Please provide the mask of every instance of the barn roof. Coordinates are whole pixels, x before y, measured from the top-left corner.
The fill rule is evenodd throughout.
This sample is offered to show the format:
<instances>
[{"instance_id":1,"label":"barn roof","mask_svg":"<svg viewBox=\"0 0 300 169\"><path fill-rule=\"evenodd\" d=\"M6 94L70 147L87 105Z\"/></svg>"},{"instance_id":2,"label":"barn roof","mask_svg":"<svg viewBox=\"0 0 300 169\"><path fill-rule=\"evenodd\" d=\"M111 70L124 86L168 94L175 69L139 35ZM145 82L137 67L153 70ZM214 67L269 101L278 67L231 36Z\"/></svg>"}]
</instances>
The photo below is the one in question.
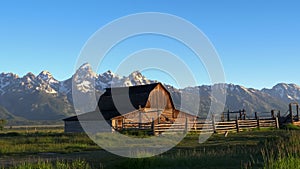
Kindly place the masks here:
<instances>
[{"instance_id":1,"label":"barn roof","mask_svg":"<svg viewBox=\"0 0 300 169\"><path fill-rule=\"evenodd\" d=\"M78 121L78 117L76 116L72 116L67 118L61 119L64 121Z\"/></svg>"},{"instance_id":2,"label":"barn roof","mask_svg":"<svg viewBox=\"0 0 300 169\"><path fill-rule=\"evenodd\" d=\"M95 120L98 121L102 119L103 119L100 115L100 111L98 110L94 110L96 111L89 112L82 114L70 117L63 119L63 121L78 121L78 119L84 121L91 121Z\"/></svg>"},{"instance_id":3,"label":"barn roof","mask_svg":"<svg viewBox=\"0 0 300 169\"><path fill-rule=\"evenodd\" d=\"M99 109L93 112L85 113L86 114L91 114L89 115L83 115L87 117L95 115L100 110L104 118L104 119L109 120L117 116L123 115L138 109L141 107L142 108L146 106L148 99L149 96L151 92L156 86L160 85L167 91L170 96L172 106L175 110L175 107L172 99L170 94L161 83L155 83L151 84L135 86L125 87L110 88L106 88L106 90L101 96L99 100L98 105ZM78 121L78 116L75 116L64 119L64 121ZM119 103L116 106L115 103ZM122 112L118 111L121 110Z\"/></svg>"},{"instance_id":4,"label":"barn roof","mask_svg":"<svg viewBox=\"0 0 300 169\"><path fill-rule=\"evenodd\" d=\"M165 89L161 83L152 83L154 84L141 85L137 86L125 87L111 88L107 88L105 92L100 98L98 104L98 106L101 111L106 119L110 119L117 116L139 109L140 107L142 108L146 106L149 96L151 92L156 86L160 85ZM171 100L172 103L172 107L175 108L173 103ZM102 112L107 112L108 111L111 113L104 113Z\"/></svg>"}]
</instances>

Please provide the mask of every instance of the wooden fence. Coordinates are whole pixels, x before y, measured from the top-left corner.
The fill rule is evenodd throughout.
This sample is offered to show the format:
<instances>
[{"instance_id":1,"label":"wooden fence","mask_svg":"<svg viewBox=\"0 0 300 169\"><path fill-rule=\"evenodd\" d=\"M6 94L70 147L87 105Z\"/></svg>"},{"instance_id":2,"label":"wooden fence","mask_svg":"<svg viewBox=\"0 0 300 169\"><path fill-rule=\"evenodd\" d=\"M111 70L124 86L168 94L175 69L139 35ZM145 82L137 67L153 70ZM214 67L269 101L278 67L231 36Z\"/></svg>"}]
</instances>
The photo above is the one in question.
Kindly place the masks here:
<instances>
[{"instance_id":1,"label":"wooden fence","mask_svg":"<svg viewBox=\"0 0 300 169\"><path fill-rule=\"evenodd\" d=\"M245 130L247 130L257 128L279 128L279 124L277 116L276 118L268 119L245 120L240 120L238 119L233 121L219 122L215 121L214 119L209 121L202 121L188 122L187 118L186 121L187 122L178 124L176 123L173 124L169 123L154 124L154 122L144 123L124 123L122 127L127 130L133 129L138 130L151 130L154 134L158 134L168 132L186 132L190 131L190 132L213 133L238 132Z\"/></svg>"}]
</instances>

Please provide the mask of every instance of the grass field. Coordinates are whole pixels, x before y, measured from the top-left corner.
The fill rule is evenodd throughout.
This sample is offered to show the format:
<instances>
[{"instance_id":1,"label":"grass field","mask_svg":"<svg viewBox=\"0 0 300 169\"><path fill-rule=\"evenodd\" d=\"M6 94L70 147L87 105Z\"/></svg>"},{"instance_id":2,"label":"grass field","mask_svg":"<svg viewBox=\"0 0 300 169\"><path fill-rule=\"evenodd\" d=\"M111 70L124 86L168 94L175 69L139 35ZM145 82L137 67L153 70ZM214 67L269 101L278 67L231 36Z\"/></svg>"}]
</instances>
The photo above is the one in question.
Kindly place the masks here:
<instances>
[{"instance_id":1,"label":"grass field","mask_svg":"<svg viewBox=\"0 0 300 169\"><path fill-rule=\"evenodd\" d=\"M96 145L84 134L65 134L62 129L56 128L53 130L49 129L37 130L15 130L11 131L8 129L0 133L0 168L16 168L20 169L27 168L75 168L75 166L82 168L107 168L111 169L118 168L122 168L126 169L137 168L149 169L155 168L159 169L172 168L193 168L197 169L202 168L222 168L226 169L247 168L263 168L268 169L275 168L299 168L300 160L299 156L300 154L300 131L296 130L263 130L235 133L230 133L227 138L222 135L214 135L208 139L204 144L198 144L198 134L188 134L184 140L171 150L161 155L149 158L139 159L131 159L117 156L107 152Z\"/></svg>"}]
</instances>

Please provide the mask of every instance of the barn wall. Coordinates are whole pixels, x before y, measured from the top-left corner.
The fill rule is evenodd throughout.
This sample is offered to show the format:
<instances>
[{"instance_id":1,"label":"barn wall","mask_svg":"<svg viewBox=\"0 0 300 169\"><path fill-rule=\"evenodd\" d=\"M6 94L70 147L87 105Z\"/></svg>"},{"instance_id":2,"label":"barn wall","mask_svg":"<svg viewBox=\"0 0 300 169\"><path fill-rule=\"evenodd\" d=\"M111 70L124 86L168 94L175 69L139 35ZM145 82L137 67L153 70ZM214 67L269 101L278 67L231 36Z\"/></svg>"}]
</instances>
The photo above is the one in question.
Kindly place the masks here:
<instances>
[{"instance_id":1,"label":"barn wall","mask_svg":"<svg viewBox=\"0 0 300 169\"><path fill-rule=\"evenodd\" d=\"M106 123L111 124L111 121L81 121L81 123L78 121L65 121L65 125L64 132L67 133L81 133L85 132L82 127L81 125L88 127L89 127L89 131L87 131L91 133L106 132L112 132L112 128L106 128L108 127L104 124Z\"/></svg>"},{"instance_id":2,"label":"barn wall","mask_svg":"<svg viewBox=\"0 0 300 169\"><path fill-rule=\"evenodd\" d=\"M151 92L149 95L147 103L145 107L148 108L168 109L172 109L173 108L172 105L171 97L167 90L161 85L157 85Z\"/></svg>"},{"instance_id":3,"label":"barn wall","mask_svg":"<svg viewBox=\"0 0 300 169\"><path fill-rule=\"evenodd\" d=\"M84 132L79 121L65 121L64 130L65 133L79 133Z\"/></svg>"},{"instance_id":4,"label":"barn wall","mask_svg":"<svg viewBox=\"0 0 300 169\"><path fill-rule=\"evenodd\" d=\"M193 115L187 113L177 110L174 111L175 117L175 118L180 119L182 121L184 121L186 118L191 122L197 119L197 117Z\"/></svg>"}]
</instances>

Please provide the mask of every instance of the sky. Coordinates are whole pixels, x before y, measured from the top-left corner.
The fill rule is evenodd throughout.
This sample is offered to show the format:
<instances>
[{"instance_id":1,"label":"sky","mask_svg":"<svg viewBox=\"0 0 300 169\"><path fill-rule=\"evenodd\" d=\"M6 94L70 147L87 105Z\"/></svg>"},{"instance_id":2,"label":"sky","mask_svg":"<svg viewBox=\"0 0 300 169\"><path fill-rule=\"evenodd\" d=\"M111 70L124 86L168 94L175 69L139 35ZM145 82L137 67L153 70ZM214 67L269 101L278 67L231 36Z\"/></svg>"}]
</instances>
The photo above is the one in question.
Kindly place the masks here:
<instances>
[{"instance_id":1,"label":"sky","mask_svg":"<svg viewBox=\"0 0 300 169\"><path fill-rule=\"evenodd\" d=\"M185 1L173 0L153 0L149 1L143 0L74 1L68 0L63 1L55 0L2 0L0 4L0 72L12 72L22 76L29 72L37 74L44 70L49 70L57 80L68 79L75 71L75 66L80 52L87 41L95 32L109 23L121 17L132 14L146 12L158 12L171 14L182 18L192 23L204 33L216 49L222 63L224 70L226 82L260 89L265 87L269 88L280 82L300 84L300 39L300 2L296 0L230 0L226 1L218 0L189 0ZM189 55L194 54L182 44L169 38L155 35L144 35L130 38L114 47L106 58L106 62L95 71L102 73L109 69L114 71L123 59L136 51L149 48L157 48L169 51L179 56L180 59L185 60L196 77L198 85L210 84L210 80L204 66L187 59ZM177 80L164 73L153 70L145 70L141 72L147 77L175 85Z\"/></svg>"}]
</instances>

